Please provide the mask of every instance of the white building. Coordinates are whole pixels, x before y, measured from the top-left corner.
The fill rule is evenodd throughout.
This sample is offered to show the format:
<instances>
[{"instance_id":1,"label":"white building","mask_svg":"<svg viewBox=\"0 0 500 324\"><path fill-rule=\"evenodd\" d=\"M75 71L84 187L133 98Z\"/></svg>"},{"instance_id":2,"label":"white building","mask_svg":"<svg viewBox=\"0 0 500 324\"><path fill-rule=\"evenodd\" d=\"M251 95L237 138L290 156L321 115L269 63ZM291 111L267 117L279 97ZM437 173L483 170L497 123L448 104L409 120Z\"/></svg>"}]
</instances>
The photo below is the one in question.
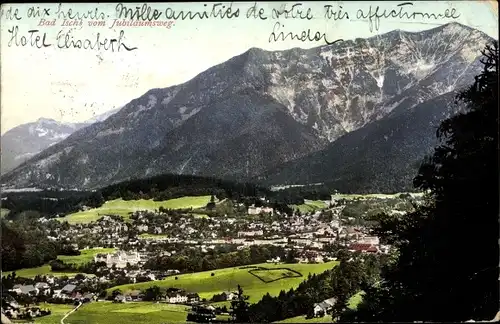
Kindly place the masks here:
<instances>
[{"instance_id":1,"label":"white building","mask_svg":"<svg viewBox=\"0 0 500 324\"><path fill-rule=\"evenodd\" d=\"M174 303L172 304L181 303L185 303L188 301L188 297L186 295L182 295L177 293L178 294L173 294L166 297L166 301L169 303Z\"/></svg>"},{"instance_id":2,"label":"white building","mask_svg":"<svg viewBox=\"0 0 500 324\"><path fill-rule=\"evenodd\" d=\"M137 252L132 252L118 251L117 253L111 254L106 254L105 256L97 255L94 257L95 262L106 262L107 267L112 267L114 263L117 268L125 268L127 264L134 265L138 264L141 260L140 254Z\"/></svg>"},{"instance_id":3,"label":"white building","mask_svg":"<svg viewBox=\"0 0 500 324\"><path fill-rule=\"evenodd\" d=\"M263 213L270 213L272 214L274 210L272 209L274 208L266 207L256 207L253 205L248 208L248 214L253 215L257 215Z\"/></svg>"},{"instance_id":4,"label":"white building","mask_svg":"<svg viewBox=\"0 0 500 324\"><path fill-rule=\"evenodd\" d=\"M238 237L247 237L262 236L263 234L263 230L258 230L254 231L242 231L238 232Z\"/></svg>"},{"instance_id":5,"label":"white building","mask_svg":"<svg viewBox=\"0 0 500 324\"><path fill-rule=\"evenodd\" d=\"M360 243L375 245L379 245L380 243L379 238L375 236L367 236L362 238L357 242Z\"/></svg>"}]
</instances>

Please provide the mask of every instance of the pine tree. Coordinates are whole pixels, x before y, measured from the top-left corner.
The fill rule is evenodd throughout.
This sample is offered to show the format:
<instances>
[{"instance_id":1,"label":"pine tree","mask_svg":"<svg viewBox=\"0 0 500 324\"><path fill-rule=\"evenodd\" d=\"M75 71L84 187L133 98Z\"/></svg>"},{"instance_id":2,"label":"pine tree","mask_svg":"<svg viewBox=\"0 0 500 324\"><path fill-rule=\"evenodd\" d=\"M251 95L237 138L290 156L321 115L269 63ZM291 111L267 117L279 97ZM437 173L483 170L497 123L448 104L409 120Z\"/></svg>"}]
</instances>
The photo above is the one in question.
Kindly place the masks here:
<instances>
[{"instance_id":1,"label":"pine tree","mask_svg":"<svg viewBox=\"0 0 500 324\"><path fill-rule=\"evenodd\" d=\"M230 306L233 322L238 323L250 323L249 310L249 305L248 301L247 301L249 297L243 294L243 290L239 284L238 287L238 293L237 298L231 301L231 308Z\"/></svg>"}]
</instances>

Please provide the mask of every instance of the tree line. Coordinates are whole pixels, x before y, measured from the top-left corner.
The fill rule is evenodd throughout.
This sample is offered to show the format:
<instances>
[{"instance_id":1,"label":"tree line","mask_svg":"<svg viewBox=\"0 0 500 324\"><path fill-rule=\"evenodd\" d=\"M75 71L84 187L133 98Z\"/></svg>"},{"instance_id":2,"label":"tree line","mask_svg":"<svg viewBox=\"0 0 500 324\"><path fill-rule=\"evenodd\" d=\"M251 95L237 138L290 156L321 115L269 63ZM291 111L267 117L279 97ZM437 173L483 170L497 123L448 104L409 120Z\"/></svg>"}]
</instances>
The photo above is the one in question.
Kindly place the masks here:
<instances>
[{"instance_id":1,"label":"tree line","mask_svg":"<svg viewBox=\"0 0 500 324\"><path fill-rule=\"evenodd\" d=\"M79 255L81 252L66 244L52 241L47 238L46 226L33 219L27 219L22 221L10 222L1 219L1 241L0 252L2 271L8 271L39 266L56 259L58 255Z\"/></svg>"},{"instance_id":2,"label":"tree line","mask_svg":"<svg viewBox=\"0 0 500 324\"><path fill-rule=\"evenodd\" d=\"M266 262L266 260L279 256L283 259L287 255L283 247L268 245L260 245L258 246L252 246L236 251L221 253L217 251L210 251L206 253L193 249L189 249L171 256L159 256L151 258L145 263L144 268L154 270L178 270L181 272L197 272L213 270L224 268L241 266Z\"/></svg>"}]
</instances>

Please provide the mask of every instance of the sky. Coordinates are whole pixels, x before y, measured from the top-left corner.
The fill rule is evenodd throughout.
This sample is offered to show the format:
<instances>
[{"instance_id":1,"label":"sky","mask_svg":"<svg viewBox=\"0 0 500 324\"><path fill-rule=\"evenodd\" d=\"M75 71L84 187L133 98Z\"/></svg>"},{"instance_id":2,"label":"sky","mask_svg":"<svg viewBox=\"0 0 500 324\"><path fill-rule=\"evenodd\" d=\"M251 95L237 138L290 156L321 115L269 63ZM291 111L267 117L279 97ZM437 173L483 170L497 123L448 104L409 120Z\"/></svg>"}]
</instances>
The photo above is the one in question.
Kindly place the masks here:
<instances>
[{"instance_id":1,"label":"sky","mask_svg":"<svg viewBox=\"0 0 500 324\"><path fill-rule=\"evenodd\" d=\"M329 41L371 37L397 29L408 31L418 31L432 28L454 21L480 30L498 40L498 3L494 1L417 1L405 6L407 13L417 12L440 13L454 9L456 18L418 18L410 20L398 18L381 18L377 31L375 27L370 28L369 20L357 16L358 9L368 14L371 5L373 12L378 5L379 11L397 9L402 2L348 1L333 2L306 2L294 8L303 8L303 16L310 7L310 20L282 16L278 18L272 16L272 9L290 9L294 3L279 2L275 3L261 2L257 3L257 13L262 8L264 20L246 16L248 8L253 6L254 2L221 3L232 8L233 12L239 9L239 16L231 19L214 18L186 20L178 19L169 28L165 26L145 27L122 27L112 26L117 16L117 3L91 4L62 4L59 12L85 12L97 10L105 15L105 27L89 26L89 19L83 19L82 26L71 27L63 26L63 17L57 17L58 4L3 4L0 25L1 126L1 134L20 124L35 121L41 117L67 122L81 122L112 109L122 106L153 88L162 88L186 82L210 67L221 63L254 47L270 50L281 50L297 47L308 48L325 45L324 41L286 41L269 42L269 38L276 24L280 24L279 31L299 33L310 28L312 36L317 32L324 33ZM122 48L118 51L91 49L59 48L68 32L75 40L88 38L95 41L98 33L101 40L118 38L123 29L122 43L137 50L127 51ZM165 11L202 11L206 8L212 8L213 3L202 3L150 3L150 7L163 14L157 21L170 21L165 16ZM349 14L349 19L325 19L325 5L331 5L333 11L341 10ZM44 7L49 12L44 21L55 25L39 26ZM134 9L144 3L123 3L125 7ZM28 30L38 30L34 36L31 43ZM22 36L26 37L26 45L22 46ZM44 33L46 46L41 46ZM18 35L14 40L15 29ZM37 34L41 38L36 42Z\"/></svg>"}]
</instances>

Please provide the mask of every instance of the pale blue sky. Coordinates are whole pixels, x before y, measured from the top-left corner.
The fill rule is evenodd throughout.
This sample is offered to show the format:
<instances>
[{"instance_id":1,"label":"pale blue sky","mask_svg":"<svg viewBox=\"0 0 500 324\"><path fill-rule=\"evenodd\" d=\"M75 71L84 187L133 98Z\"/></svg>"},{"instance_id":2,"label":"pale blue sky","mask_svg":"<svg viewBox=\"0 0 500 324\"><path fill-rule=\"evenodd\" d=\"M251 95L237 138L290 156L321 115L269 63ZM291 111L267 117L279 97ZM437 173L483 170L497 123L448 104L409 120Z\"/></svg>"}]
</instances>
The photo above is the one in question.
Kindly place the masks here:
<instances>
[{"instance_id":1,"label":"pale blue sky","mask_svg":"<svg viewBox=\"0 0 500 324\"><path fill-rule=\"evenodd\" d=\"M71 27L61 27L62 19L57 19L56 26L37 27L39 19L27 18L26 13L31 4L10 5L19 11L20 21L7 20L6 15L9 5L3 5L0 36L2 93L2 133L17 125L45 117L63 121L83 121L95 115L125 104L152 88L166 87L187 81L208 68L254 47L270 50L280 50L295 47L308 48L324 44L320 42L308 42L292 41L269 43L269 37L277 20L284 26L283 31L299 32L309 28L313 32L326 33L328 40L362 38L398 29L413 31L428 29L453 21L475 27L498 40L498 7L494 8L490 3L475 1L417 1L407 11L428 11L430 7L437 14L454 7L460 16L457 20L416 19L411 22L391 18L381 20L379 30L371 32L368 21L356 19L356 10L361 9L367 12L370 6L391 10L400 2L345 2L306 2L302 7L311 8L314 19L309 21L294 19L271 19L272 8L280 8L284 3L258 3L269 18L265 21L246 17L246 11L254 2L232 3L233 10L240 9L240 17L232 20L222 19L176 21L171 30L164 27L138 27L110 28L115 15L116 4L62 4L62 9L83 12L96 8L108 15L106 27L87 27L77 27L71 32L75 39L94 38L98 32L102 38L114 38L119 36L120 28L125 32L124 43L139 49L129 52L118 52L56 48L57 36L60 31L67 32ZM36 29L47 34L47 42L54 45L43 49L25 47L7 46L11 37L8 30L18 25L18 36L27 35L27 30ZM152 3L151 6L163 12L169 7L176 11L183 10L199 11L203 9L203 3ZM324 19L324 7L327 3L342 8L350 14L350 20L335 21ZM52 16L59 5L42 5L49 8ZM133 9L137 4L125 3ZM289 7L294 3L287 3Z\"/></svg>"}]
</instances>

